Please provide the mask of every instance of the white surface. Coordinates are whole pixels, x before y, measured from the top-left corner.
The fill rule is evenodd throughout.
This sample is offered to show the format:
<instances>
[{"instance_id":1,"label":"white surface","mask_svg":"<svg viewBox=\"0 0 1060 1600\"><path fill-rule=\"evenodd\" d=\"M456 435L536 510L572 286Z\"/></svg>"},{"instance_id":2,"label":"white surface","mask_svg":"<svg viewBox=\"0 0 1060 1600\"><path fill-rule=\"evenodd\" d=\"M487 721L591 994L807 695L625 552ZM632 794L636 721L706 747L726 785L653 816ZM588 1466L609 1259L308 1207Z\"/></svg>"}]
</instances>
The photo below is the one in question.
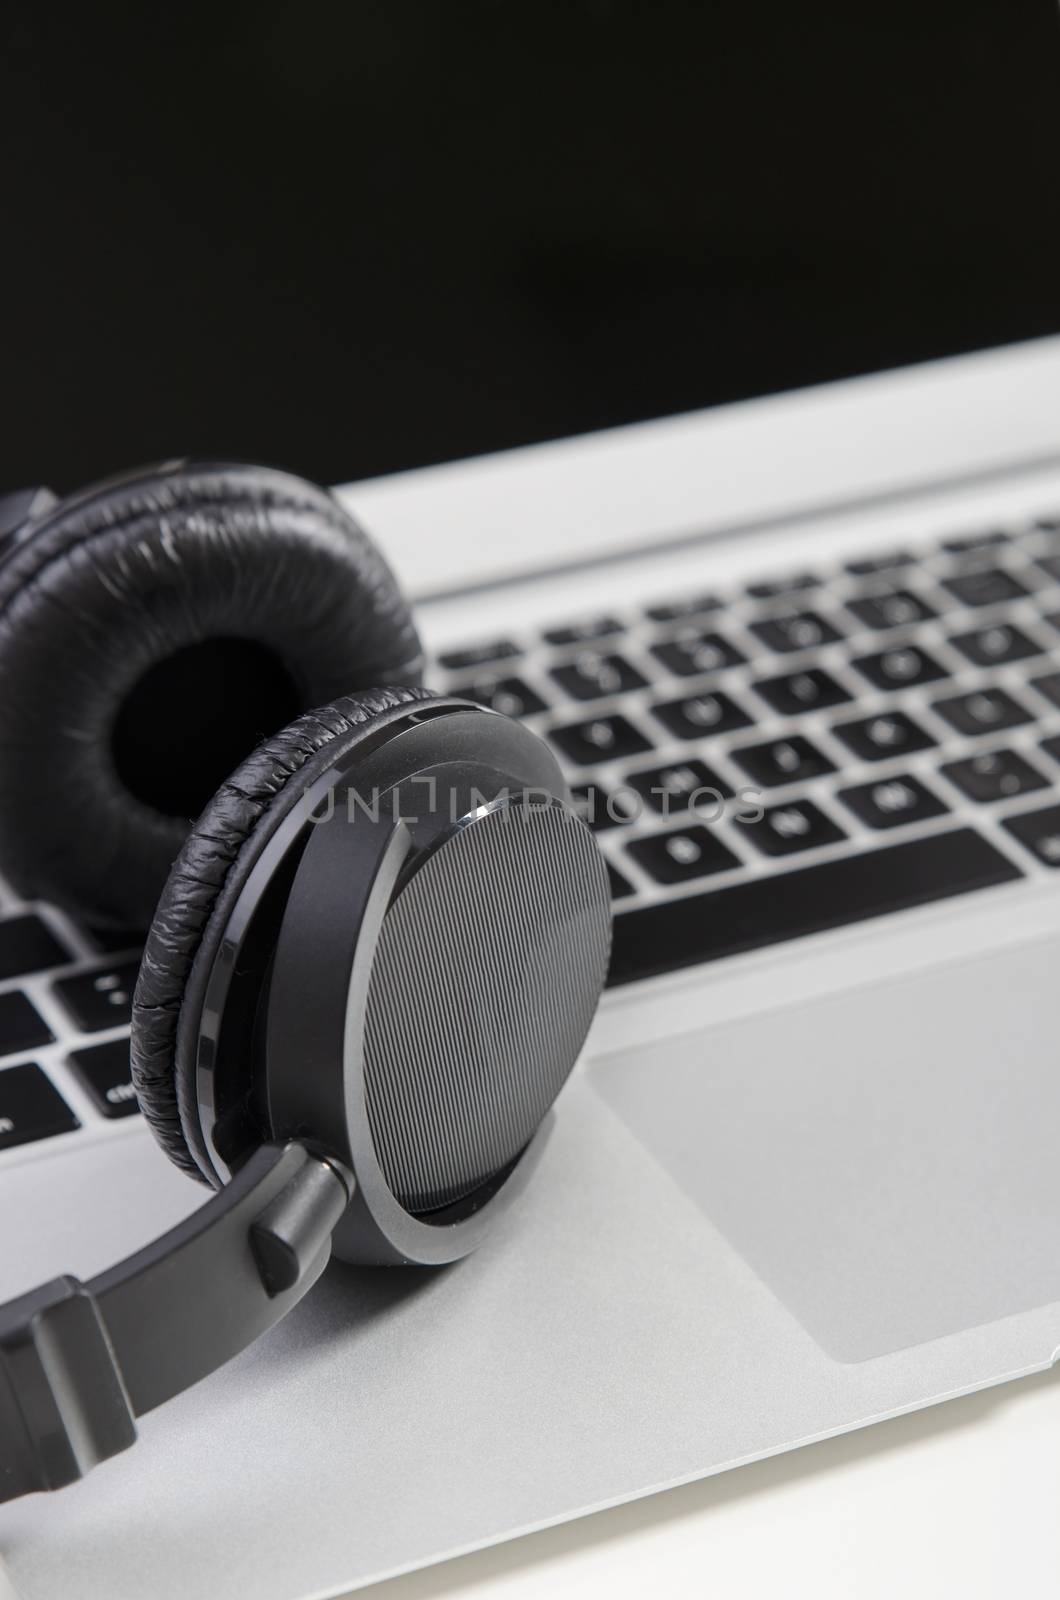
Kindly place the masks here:
<instances>
[{"instance_id":1,"label":"white surface","mask_svg":"<svg viewBox=\"0 0 1060 1600\"><path fill-rule=\"evenodd\" d=\"M670 1491L362 1591L384 1600L527 1600L531 1596L642 1600L644 1596L715 1596L730 1600L890 1600L991 1599L1054 1600L1060 1586L1060 1374L1054 1370Z\"/></svg>"}]
</instances>

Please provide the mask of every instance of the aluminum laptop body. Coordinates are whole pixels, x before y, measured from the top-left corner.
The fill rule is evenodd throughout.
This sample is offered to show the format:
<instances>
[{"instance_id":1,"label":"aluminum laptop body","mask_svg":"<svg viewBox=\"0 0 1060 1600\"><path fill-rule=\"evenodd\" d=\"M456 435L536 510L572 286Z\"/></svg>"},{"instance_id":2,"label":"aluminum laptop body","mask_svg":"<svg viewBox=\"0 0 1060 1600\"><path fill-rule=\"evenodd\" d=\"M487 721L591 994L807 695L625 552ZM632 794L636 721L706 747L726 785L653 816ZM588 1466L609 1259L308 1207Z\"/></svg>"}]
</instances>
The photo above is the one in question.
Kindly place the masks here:
<instances>
[{"instance_id":1,"label":"aluminum laptop body","mask_svg":"<svg viewBox=\"0 0 1060 1600\"><path fill-rule=\"evenodd\" d=\"M600 820L616 890L616 975L526 1201L479 1254L435 1275L333 1268L303 1306L250 1353L142 1423L140 1446L62 1493L10 1504L0 1512L0 1576L17 1596L317 1598L1050 1365L1060 1350L1060 1078L1055 1069L1060 1003L1060 693L1060 340L1052 340L350 487L348 501L389 552L418 608L438 682L490 697L552 736L586 802L620 793L627 808ZM2 1074L34 1064L62 1107L43 1135L0 1152L0 1293L10 1296L61 1270L90 1275L189 1211L202 1197L168 1164L103 1068L125 1036L120 999L100 1027L98 996L121 993L135 950L106 950L50 910L6 899L0 911L51 936L47 963L0 983L30 1004L42 1032L0 1060ZM708 824L682 801L703 770L729 798ZM740 819L730 800L746 790L759 798ZM675 802L663 812L647 775Z\"/></svg>"}]
</instances>

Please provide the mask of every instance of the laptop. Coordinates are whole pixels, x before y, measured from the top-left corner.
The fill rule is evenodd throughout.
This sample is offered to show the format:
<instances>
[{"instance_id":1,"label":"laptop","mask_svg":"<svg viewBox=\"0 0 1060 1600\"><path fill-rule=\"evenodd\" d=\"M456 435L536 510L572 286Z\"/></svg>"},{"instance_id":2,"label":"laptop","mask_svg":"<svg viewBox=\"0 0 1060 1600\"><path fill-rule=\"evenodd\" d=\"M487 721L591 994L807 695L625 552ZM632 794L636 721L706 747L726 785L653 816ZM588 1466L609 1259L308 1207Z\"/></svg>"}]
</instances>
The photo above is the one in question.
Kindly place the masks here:
<instances>
[{"instance_id":1,"label":"laptop","mask_svg":"<svg viewBox=\"0 0 1060 1600\"><path fill-rule=\"evenodd\" d=\"M1060 1352L1060 1088L1055 1067L1060 915L1060 340L1044 340L350 486L341 495L387 550L418 609L435 683L526 719L557 751L611 869L616 934L610 986L532 1185L498 1233L472 1258L437 1273L333 1267L291 1318L229 1366L142 1422L140 1445L60 1494L10 1503L0 1514L2 1568L14 1595L321 1597L1048 1366ZM0 912L0 1295L12 1295L61 1270L89 1276L189 1212L202 1198L164 1159L143 1125L128 1083L128 1006L138 953L129 935L103 936L5 893Z\"/></svg>"}]
</instances>

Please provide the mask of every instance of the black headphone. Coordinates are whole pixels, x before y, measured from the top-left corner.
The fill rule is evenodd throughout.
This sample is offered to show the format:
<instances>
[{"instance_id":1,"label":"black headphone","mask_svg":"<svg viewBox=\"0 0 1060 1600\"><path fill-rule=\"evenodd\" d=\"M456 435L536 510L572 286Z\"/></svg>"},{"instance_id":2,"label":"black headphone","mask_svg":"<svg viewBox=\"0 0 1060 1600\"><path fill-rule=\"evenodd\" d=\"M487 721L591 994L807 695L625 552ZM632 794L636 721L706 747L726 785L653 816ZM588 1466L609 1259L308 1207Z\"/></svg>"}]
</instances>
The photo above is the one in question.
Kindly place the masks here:
<instances>
[{"instance_id":1,"label":"black headphone","mask_svg":"<svg viewBox=\"0 0 1060 1600\"><path fill-rule=\"evenodd\" d=\"M321 1273L332 1251L346 1262L448 1263L472 1250L519 1189L593 1018L610 956L610 902L605 867L545 743L503 715L418 687L423 652L409 610L382 556L330 493L284 473L247 466L175 462L96 486L57 503L28 502L0 547L0 863L16 890L112 926L149 927L133 1008L131 1070L142 1110L169 1158L218 1192L181 1226L88 1284L63 1276L0 1308L0 1500L70 1482L135 1439L135 1418L197 1381L286 1314Z\"/></svg>"}]
</instances>

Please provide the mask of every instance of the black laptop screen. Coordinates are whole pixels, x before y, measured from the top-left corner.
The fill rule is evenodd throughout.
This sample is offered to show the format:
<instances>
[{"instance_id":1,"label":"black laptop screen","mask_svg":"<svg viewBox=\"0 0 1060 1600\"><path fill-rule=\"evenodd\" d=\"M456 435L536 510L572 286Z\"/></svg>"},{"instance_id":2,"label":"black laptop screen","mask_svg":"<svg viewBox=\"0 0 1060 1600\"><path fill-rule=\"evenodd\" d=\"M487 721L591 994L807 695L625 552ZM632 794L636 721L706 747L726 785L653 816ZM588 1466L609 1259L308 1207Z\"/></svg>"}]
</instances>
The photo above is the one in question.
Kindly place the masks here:
<instances>
[{"instance_id":1,"label":"black laptop screen","mask_svg":"<svg viewBox=\"0 0 1060 1600\"><path fill-rule=\"evenodd\" d=\"M273 461L333 481L503 448L1060 330L1056 107L1060 38L1055 0L905 0L888 6L587 1L538 5L372 0L327 11L264 1L210 8L85 8L61 27L40 8L5 14L0 86L4 426L0 438L0 481L68 485L124 464L191 451Z\"/></svg>"}]
</instances>

